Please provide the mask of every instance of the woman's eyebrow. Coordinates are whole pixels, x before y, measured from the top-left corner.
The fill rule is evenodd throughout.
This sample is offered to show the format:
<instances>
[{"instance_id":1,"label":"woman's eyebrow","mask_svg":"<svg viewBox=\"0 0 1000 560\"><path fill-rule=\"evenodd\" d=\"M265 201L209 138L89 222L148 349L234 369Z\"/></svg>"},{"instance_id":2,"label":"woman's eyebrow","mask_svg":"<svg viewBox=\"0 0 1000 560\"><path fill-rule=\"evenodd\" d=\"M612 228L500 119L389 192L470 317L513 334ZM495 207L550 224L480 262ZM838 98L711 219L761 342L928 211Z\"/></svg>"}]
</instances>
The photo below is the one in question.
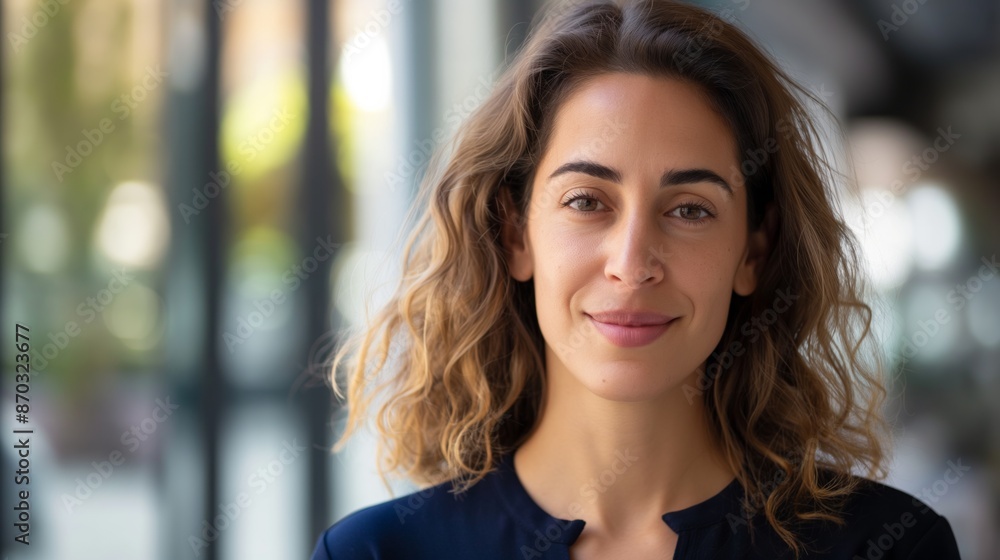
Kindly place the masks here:
<instances>
[{"instance_id":1,"label":"woman's eyebrow","mask_svg":"<svg viewBox=\"0 0 1000 560\"><path fill-rule=\"evenodd\" d=\"M714 183L724 191L730 199L734 196L733 190L729 183L716 173L710 170L702 168L693 168L691 169L676 169L665 172L660 181L660 188L684 184L692 184L704 182ZM558 168L548 177L549 181L560 175L571 173L583 173L601 179L620 184L621 180L621 173L616 169L591 161L582 160L565 163Z\"/></svg>"}]
</instances>

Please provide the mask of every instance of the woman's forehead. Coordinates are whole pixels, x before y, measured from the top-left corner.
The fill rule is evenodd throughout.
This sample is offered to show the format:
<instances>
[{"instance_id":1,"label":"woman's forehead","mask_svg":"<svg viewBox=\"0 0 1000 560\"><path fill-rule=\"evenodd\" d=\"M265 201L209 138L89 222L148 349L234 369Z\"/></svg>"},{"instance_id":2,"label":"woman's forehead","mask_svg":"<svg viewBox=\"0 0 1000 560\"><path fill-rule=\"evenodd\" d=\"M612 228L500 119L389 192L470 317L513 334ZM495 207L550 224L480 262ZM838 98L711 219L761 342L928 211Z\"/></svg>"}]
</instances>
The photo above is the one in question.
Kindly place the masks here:
<instances>
[{"instance_id":1,"label":"woman's forehead","mask_svg":"<svg viewBox=\"0 0 1000 560\"><path fill-rule=\"evenodd\" d=\"M731 180L738 168L736 140L725 119L715 111L699 86L680 80L636 74L613 73L596 76L579 85L556 109L544 156L540 163L546 167L556 167L570 160L591 160L611 166L628 166L630 162L644 161L659 166L706 167Z\"/></svg>"}]
</instances>

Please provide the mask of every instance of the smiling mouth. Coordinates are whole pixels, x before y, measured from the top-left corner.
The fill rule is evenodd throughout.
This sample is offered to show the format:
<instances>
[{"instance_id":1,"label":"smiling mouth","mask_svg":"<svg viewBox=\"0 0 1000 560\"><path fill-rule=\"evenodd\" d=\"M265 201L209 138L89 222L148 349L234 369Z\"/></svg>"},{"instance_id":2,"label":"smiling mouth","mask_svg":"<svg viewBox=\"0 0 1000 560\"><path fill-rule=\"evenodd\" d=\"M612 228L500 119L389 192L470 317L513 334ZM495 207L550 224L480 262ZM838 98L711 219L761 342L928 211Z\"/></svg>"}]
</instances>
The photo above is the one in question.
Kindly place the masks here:
<instances>
[{"instance_id":1,"label":"smiling mouth","mask_svg":"<svg viewBox=\"0 0 1000 560\"><path fill-rule=\"evenodd\" d=\"M653 342L667 331L677 318L672 318L663 323L640 325L626 325L599 321L587 313L587 318L594 324L595 328L613 344L620 347L631 348L645 346Z\"/></svg>"},{"instance_id":2,"label":"smiling mouth","mask_svg":"<svg viewBox=\"0 0 1000 560\"><path fill-rule=\"evenodd\" d=\"M591 318L606 324L611 324L632 327L662 325L666 324L673 320L675 317L652 311L628 310L614 310L595 313L584 313Z\"/></svg>"}]
</instances>

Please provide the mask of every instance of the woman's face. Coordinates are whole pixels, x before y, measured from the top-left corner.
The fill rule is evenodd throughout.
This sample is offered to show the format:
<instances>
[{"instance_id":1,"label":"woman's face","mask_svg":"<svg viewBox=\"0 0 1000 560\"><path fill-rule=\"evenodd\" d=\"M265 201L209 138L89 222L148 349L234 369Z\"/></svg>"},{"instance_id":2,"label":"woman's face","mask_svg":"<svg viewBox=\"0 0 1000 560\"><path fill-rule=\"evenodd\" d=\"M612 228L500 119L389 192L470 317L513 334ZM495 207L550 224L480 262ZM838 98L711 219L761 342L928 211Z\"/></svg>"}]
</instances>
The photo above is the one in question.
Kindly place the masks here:
<instances>
[{"instance_id":1,"label":"woman's face","mask_svg":"<svg viewBox=\"0 0 1000 560\"><path fill-rule=\"evenodd\" d=\"M594 393L612 400L629 401L650 399L693 378L722 337L732 292L748 296L756 286L754 267L761 248L759 234L748 235L746 191L740 173L735 138L723 119L710 107L696 86L667 78L618 73L589 78L558 108L547 147L536 171L524 230L508 224L505 236L513 278L524 282L533 277L538 319L545 340L547 369L561 368ZM641 322L659 325L637 327Z\"/></svg>"}]
</instances>

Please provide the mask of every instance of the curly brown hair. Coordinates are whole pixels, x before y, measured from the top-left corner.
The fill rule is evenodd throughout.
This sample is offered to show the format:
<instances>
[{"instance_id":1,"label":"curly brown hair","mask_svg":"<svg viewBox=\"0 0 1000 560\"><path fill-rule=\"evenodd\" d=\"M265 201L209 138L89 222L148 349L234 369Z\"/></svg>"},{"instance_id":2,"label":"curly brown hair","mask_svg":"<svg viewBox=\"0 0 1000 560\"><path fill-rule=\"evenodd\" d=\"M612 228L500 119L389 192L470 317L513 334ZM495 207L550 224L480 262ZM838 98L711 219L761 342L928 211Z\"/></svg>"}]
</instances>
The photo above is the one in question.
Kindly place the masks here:
<instances>
[{"instance_id":1,"label":"curly brown hair","mask_svg":"<svg viewBox=\"0 0 1000 560\"><path fill-rule=\"evenodd\" d=\"M336 372L347 367L347 427L334 448L336 452L367 417L376 397L382 401L374 417L379 438L379 473L399 471L421 485L455 481L455 492L473 485L493 469L498 455L515 449L534 427L545 388L544 342L537 320L532 283L512 280L500 237L506 214L500 197L509 195L525 217L534 173L559 104L577 84L600 73L625 72L675 78L699 85L734 132L748 195L748 225L770 229L770 253L753 295L732 298L725 333L706 364L695 394L702 400L730 466L753 504L760 504L768 522L798 556L800 544L791 528L798 520L827 520L841 524L840 510L860 480L851 473L859 467L868 478L884 478L888 428L881 407L886 397L882 360L872 342L871 317L856 241L835 208L833 187L842 177L820 151L821 127L806 103L813 103L838 123L820 98L795 82L735 25L704 9L669 0L574 2L552 7L537 24L488 97L460 128L449 154L438 152L421 185L410 218L416 221L402 255L402 275L391 299L339 349L332 364L333 390L342 399ZM781 289L798 295L795 305L775 317L739 357L715 358L745 336L740 327L764 315Z\"/></svg>"}]
</instances>

